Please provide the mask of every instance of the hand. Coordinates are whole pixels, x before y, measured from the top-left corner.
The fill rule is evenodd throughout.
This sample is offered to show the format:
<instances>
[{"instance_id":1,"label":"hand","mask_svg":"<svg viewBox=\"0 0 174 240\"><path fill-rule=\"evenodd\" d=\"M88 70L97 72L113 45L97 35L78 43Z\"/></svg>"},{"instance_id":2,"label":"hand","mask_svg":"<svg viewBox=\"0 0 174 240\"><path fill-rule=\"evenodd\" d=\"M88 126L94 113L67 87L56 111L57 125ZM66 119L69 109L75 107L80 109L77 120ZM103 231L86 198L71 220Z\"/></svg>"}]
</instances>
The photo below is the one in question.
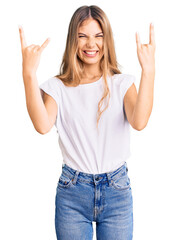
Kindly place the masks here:
<instances>
[{"instance_id":1,"label":"hand","mask_svg":"<svg viewBox=\"0 0 174 240\"><path fill-rule=\"evenodd\" d=\"M41 47L39 45L35 45L33 44L29 46L27 46L24 34L23 28L20 25L19 30L20 36L21 46L23 61L23 76L26 75L28 75L35 74L39 64L41 54L44 49L45 49L48 44L50 40L49 38L43 43Z\"/></svg>"},{"instance_id":2,"label":"hand","mask_svg":"<svg viewBox=\"0 0 174 240\"><path fill-rule=\"evenodd\" d=\"M149 44L141 44L139 35L136 31L136 35L137 51L138 59L143 71L150 72L155 72L155 42L154 31L154 27L151 22L150 27Z\"/></svg>"}]
</instances>

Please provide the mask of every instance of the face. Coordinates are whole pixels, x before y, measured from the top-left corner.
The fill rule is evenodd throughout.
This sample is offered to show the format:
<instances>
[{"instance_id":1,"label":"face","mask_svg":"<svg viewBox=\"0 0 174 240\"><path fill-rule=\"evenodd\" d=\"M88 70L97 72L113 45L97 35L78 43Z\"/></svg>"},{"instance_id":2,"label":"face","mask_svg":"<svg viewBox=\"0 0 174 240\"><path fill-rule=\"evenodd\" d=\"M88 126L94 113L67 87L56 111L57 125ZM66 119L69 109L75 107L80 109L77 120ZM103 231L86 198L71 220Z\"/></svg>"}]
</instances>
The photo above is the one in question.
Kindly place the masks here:
<instances>
[{"instance_id":1,"label":"face","mask_svg":"<svg viewBox=\"0 0 174 240\"><path fill-rule=\"evenodd\" d=\"M86 19L81 25L78 30L78 53L77 53L79 57L84 63L89 64L94 64L99 63L103 55L103 36L102 30L99 24L96 20L92 19Z\"/></svg>"}]
</instances>

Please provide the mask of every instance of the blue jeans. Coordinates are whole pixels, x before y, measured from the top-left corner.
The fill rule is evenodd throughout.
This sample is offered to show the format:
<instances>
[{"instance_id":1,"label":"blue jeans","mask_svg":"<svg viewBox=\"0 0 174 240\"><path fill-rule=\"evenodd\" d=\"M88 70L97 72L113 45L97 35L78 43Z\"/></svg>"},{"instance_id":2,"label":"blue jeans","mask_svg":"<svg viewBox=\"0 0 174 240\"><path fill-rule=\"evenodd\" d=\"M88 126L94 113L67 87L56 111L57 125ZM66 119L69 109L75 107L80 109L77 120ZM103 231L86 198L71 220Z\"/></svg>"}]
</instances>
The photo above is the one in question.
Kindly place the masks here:
<instances>
[{"instance_id":1,"label":"blue jeans","mask_svg":"<svg viewBox=\"0 0 174 240\"><path fill-rule=\"evenodd\" d=\"M93 240L93 227L92 222L96 222L96 240L132 240L133 236L133 205L132 192L130 184L130 180L127 174L128 170L126 163L115 171L99 174L90 174L78 171L71 168L65 164L62 165L62 172L57 185L55 203L55 226L57 238L59 240Z\"/></svg>"}]
</instances>

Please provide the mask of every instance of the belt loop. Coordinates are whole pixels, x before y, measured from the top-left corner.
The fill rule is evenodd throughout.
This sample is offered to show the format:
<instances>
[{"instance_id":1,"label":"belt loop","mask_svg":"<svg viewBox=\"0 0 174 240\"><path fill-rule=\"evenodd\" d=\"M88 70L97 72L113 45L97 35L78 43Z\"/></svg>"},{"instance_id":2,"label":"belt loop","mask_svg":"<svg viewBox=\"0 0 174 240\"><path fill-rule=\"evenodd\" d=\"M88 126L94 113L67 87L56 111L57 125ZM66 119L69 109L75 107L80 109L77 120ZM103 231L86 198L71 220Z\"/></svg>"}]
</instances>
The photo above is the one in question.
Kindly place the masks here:
<instances>
[{"instance_id":1,"label":"belt loop","mask_svg":"<svg viewBox=\"0 0 174 240\"><path fill-rule=\"evenodd\" d=\"M79 173L79 171L77 170L76 169L75 174L72 180L72 182L75 186Z\"/></svg>"},{"instance_id":2,"label":"belt loop","mask_svg":"<svg viewBox=\"0 0 174 240\"><path fill-rule=\"evenodd\" d=\"M109 173L106 173L107 175L109 186L113 185L112 184L112 182L111 177Z\"/></svg>"}]
</instances>

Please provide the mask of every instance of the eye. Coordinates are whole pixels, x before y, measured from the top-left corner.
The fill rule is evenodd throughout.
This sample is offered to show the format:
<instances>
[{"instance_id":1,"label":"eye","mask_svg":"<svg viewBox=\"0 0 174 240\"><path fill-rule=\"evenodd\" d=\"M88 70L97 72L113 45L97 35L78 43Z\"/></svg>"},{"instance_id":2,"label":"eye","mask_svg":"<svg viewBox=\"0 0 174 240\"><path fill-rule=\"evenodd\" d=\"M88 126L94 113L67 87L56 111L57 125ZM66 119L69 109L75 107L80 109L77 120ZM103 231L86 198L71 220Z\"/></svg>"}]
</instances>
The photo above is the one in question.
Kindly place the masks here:
<instances>
[{"instance_id":1,"label":"eye","mask_svg":"<svg viewBox=\"0 0 174 240\"><path fill-rule=\"evenodd\" d=\"M97 35L99 36L95 36L98 37L103 37L103 35ZM79 36L79 38L83 37L87 37L85 36Z\"/></svg>"}]
</instances>

